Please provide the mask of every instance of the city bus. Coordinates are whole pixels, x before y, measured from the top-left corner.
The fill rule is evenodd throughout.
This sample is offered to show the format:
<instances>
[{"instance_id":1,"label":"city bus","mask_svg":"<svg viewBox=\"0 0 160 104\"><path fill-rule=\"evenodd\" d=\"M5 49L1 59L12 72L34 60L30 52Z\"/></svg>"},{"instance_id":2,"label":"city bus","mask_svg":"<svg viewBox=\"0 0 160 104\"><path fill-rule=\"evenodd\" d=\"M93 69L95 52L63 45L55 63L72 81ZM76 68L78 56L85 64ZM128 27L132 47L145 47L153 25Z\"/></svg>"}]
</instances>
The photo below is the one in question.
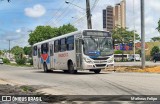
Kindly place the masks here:
<instances>
[{"instance_id":1,"label":"city bus","mask_svg":"<svg viewBox=\"0 0 160 104\"><path fill-rule=\"evenodd\" d=\"M87 70L92 71L95 73L100 73L101 70L110 67L114 67L114 63L113 48L111 33L109 32L97 30L88 30L90 29L86 30L78 31L66 34L56 37L40 42L34 44L33 47L33 62L34 68L39 68L39 69L43 68L44 72L47 72L55 70L63 70L64 72L75 73L79 70Z\"/></svg>"}]
</instances>

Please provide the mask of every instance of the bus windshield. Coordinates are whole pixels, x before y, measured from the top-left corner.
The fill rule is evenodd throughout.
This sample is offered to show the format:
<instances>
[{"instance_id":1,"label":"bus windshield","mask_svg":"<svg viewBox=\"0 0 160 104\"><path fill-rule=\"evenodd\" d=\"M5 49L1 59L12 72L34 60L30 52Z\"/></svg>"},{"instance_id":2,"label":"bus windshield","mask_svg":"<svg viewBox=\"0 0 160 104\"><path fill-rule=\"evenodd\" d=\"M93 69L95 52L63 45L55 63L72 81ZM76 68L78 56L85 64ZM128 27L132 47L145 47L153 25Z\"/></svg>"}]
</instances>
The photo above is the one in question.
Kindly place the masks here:
<instances>
[{"instance_id":1,"label":"bus windshield","mask_svg":"<svg viewBox=\"0 0 160 104\"><path fill-rule=\"evenodd\" d=\"M112 41L111 37L94 37L90 36L92 37L85 37L84 40L83 48L84 54L89 56L92 57L105 56L113 54L113 48Z\"/></svg>"}]
</instances>

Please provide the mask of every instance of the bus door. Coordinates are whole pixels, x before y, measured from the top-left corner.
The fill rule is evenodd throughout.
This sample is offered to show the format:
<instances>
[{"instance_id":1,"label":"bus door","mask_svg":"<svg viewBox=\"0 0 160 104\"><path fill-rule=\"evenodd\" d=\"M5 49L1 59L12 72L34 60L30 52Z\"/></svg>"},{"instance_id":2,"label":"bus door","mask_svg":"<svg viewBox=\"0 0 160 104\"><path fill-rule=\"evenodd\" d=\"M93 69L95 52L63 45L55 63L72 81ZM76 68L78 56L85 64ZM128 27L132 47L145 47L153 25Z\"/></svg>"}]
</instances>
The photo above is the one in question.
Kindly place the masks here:
<instances>
[{"instance_id":1,"label":"bus door","mask_svg":"<svg viewBox=\"0 0 160 104\"><path fill-rule=\"evenodd\" d=\"M37 51L37 46L34 46L32 50L33 58L33 64L34 68L38 68L38 58L37 54L38 56Z\"/></svg>"},{"instance_id":2,"label":"bus door","mask_svg":"<svg viewBox=\"0 0 160 104\"><path fill-rule=\"evenodd\" d=\"M76 38L78 39L75 39L76 53L76 69L82 69L82 39Z\"/></svg>"},{"instance_id":3,"label":"bus door","mask_svg":"<svg viewBox=\"0 0 160 104\"><path fill-rule=\"evenodd\" d=\"M54 59L53 46L54 46L51 42L50 47L50 56L49 54L50 58L50 68L53 69L54 67Z\"/></svg>"},{"instance_id":4,"label":"bus door","mask_svg":"<svg viewBox=\"0 0 160 104\"><path fill-rule=\"evenodd\" d=\"M41 67L41 59L40 52L40 48L38 48L38 59L37 61L38 69L42 68Z\"/></svg>"}]
</instances>

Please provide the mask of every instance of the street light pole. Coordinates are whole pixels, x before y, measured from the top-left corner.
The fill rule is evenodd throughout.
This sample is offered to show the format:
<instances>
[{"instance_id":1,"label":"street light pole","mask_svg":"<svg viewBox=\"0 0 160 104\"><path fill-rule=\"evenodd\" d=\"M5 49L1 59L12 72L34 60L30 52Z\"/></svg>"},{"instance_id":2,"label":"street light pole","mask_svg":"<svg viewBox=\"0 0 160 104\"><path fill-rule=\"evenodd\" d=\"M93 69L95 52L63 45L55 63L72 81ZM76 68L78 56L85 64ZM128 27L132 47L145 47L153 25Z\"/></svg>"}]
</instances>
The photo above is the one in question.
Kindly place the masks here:
<instances>
[{"instance_id":1,"label":"street light pole","mask_svg":"<svg viewBox=\"0 0 160 104\"><path fill-rule=\"evenodd\" d=\"M9 38L8 42L9 40L9 61L10 59L10 42L11 40Z\"/></svg>"},{"instance_id":2,"label":"street light pole","mask_svg":"<svg viewBox=\"0 0 160 104\"><path fill-rule=\"evenodd\" d=\"M87 23L88 29L92 29L91 14L90 9L90 1L88 0L86 0L86 9L87 19Z\"/></svg>"},{"instance_id":3,"label":"street light pole","mask_svg":"<svg viewBox=\"0 0 160 104\"><path fill-rule=\"evenodd\" d=\"M143 70L145 67L145 28L144 23L145 25L144 12L144 0L141 0L141 53L142 59L141 66Z\"/></svg>"}]
</instances>

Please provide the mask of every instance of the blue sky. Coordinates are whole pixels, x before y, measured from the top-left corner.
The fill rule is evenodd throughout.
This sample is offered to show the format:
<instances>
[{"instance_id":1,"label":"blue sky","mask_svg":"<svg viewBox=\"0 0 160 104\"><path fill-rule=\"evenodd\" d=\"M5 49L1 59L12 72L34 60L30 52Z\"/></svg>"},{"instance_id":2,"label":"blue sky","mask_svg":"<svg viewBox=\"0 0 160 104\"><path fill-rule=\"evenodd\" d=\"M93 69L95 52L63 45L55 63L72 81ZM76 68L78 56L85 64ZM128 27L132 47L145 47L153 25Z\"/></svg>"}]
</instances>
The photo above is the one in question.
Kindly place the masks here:
<instances>
[{"instance_id":1,"label":"blue sky","mask_svg":"<svg viewBox=\"0 0 160 104\"><path fill-rule=\"evenodd\" d=\"M0 2L0 43L1 41L0 49L8 49L8 44L7 40L11 38L11 47L18 45L23 47L28 45L28 40L29 36L28 35L30 30L34 30L36 26L41 25L49 25L53 27L57 27L62 25L65 24L70 23L72 24L80 30L86 28L86 21L85 12L84 10L72 5L66 4L65 5L65 0L13 0L9 3L5 0ZM151 38L155 36L160 36L160 35L155 28L157 27L157 23L160 17L160 12L159 14L160 8L160 0L145 0L145 24L146 41L150 41L150 37ZM107 5L112 5L112 6L119 2L120 2L120 0L90 0L91 6L92 7L95 2L96 1L96 6L92 10L92 20L93 28L96 29L102 29L102 9L105 9ZM134 0L135 8L135 15L133 16L133 0L126 0L127 4L126 14L127 18L126 20L127 22L127 27L132 30L134 26L133 25L133 17L135 18L135 28L140 35L140 0ZM85 9L85 1L87 0L67 0Z\"/></svg>"}]
</instances>

